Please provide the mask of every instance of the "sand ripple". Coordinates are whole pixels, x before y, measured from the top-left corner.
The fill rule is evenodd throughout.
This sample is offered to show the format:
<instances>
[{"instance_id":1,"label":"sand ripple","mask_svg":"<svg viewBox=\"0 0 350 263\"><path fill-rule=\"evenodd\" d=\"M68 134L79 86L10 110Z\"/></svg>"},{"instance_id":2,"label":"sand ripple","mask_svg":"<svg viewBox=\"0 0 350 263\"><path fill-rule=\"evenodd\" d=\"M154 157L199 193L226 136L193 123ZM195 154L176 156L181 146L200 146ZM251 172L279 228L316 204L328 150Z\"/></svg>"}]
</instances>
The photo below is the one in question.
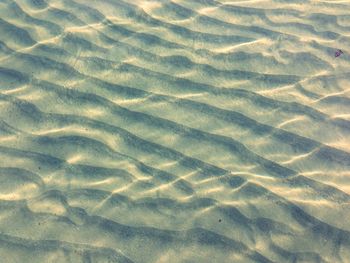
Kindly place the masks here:
<instances>
[{"instance_id":1,"label":"sand ripple","mask_svg":"<svg viewBox=\"0 0 350 263\"><path fill-rule=\"evenodd\" d=\"M350 262L350 136L350 79L349 68L350 4L345 1L292 1L272 0L256 1L196 0L182 1L110 0L98 1L68 0L1 0L0 5L0 157L0 253L3 262L313 262ZM338 48L344 52L338 58L333 55Z\"/></svg>"}]
</instances>

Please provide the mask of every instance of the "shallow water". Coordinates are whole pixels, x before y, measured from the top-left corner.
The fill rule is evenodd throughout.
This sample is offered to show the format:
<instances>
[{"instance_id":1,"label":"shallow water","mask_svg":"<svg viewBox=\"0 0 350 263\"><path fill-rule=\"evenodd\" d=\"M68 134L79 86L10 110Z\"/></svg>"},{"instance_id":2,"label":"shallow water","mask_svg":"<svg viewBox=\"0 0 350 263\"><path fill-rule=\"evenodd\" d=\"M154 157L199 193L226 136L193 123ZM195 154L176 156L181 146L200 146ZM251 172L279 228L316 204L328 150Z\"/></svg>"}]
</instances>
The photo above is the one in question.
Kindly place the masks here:
<instances>
[{"instance_id":1,"label":"shallow water","mask_svg":"<svg viewBox=\"0 0 350 263\"><path fill-rule=\"evenodd\" d=\"M0 0L0 262L175 262L350 262L350 56L350 1L266 0L227 1L203 0L146 1L108 0L95 1L76 0Z\"/></svg>"}]
</instances>

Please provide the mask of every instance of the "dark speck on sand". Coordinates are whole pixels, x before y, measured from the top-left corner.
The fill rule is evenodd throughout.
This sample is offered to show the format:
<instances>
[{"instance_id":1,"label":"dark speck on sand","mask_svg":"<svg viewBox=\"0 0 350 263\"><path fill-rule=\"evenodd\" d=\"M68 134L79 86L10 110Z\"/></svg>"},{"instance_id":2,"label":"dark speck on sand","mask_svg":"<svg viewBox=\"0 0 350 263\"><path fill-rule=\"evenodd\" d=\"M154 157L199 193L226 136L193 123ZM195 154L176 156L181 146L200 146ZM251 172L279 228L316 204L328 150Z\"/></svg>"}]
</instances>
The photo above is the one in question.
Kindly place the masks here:
<instances>
[{"instance_id":1,"label":"dark speck on sand","mask_svg":"<svg viewBox=\"0 0 350 263\"><path fill-rule=\"evenodd\" d=\"M339 57L342 53L343 55L343 51L339 49L335 52L335 57Z\"/></svg>"}]
</instances>

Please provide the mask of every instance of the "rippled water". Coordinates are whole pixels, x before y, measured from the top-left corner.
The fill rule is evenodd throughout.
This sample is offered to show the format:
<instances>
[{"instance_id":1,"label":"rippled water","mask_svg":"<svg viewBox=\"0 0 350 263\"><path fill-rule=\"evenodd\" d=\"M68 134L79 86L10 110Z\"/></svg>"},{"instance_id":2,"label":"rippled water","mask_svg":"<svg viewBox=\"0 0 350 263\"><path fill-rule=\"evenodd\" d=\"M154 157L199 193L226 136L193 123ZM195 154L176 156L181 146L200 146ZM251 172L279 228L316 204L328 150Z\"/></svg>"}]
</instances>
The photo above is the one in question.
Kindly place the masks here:
<instances>
[{"instance_id":1,"label":"rippled water","mask_svg":"<svg viewBox=\"0 0 350 263\"><path fill-rule=\"evenodd\" d=\"M129 0L0 0L0 262L176 262L350 262L350 1L296 0L247 0L243 1L207 0Z\"/></svg>"}]
</instances>

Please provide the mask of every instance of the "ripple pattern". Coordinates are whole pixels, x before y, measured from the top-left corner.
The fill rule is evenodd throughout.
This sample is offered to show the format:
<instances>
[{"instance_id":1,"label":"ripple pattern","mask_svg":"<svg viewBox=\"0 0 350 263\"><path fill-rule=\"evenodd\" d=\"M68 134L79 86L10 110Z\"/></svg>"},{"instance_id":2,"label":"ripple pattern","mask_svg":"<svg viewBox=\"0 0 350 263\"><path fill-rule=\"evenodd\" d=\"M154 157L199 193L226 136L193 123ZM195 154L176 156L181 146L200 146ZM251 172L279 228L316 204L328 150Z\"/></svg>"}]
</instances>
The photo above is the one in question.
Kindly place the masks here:
<instances>
[{"instance_id":1,"label":"ripple pattern","mask_svg":"<svg viewBox=\"0 0 350 263\"><path fill-rule=\"evenodd\" d=\"M217 0L111 0L95 1L73 0L0 0L0 257L3 262L119 262L127 263L234 262L350 262L350 115L350 5L349 1L249 0L239 1ZM333 56L337 48L343 51L340 57Z\"/></svg>"}]
</instances>

